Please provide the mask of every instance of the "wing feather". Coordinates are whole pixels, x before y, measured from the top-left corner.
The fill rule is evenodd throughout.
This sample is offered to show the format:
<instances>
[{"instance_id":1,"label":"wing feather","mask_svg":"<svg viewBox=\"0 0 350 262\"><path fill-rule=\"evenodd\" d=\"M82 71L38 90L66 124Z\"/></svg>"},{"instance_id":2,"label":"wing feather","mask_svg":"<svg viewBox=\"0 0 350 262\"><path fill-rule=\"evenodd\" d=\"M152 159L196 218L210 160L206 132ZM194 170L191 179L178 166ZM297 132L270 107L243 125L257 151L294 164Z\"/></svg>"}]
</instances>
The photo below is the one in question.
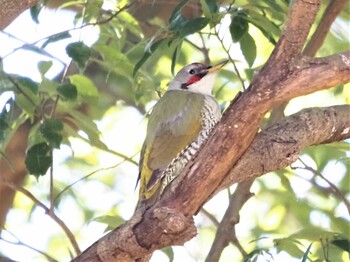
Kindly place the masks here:
<instances>
[{"instance_id":1,"label":"wing feather","mask_svg":"<svg viewBox=\"0 0 350 262\"><path fill-rule=\"evenodd\" d=\"M188 145L196 139L202 127L201 112L204 102L203 95L199 94L173 90L175 91L168 91L158 102L153 109L148 123L147 134L141 154L140 166L141 178L141 185L140 194L145 193L146 198L150 197L157 188L152 189L151 192L147 192L147 184L151 181L157 181L157 178L173 159Z\"/></svg>"}]
</instances>

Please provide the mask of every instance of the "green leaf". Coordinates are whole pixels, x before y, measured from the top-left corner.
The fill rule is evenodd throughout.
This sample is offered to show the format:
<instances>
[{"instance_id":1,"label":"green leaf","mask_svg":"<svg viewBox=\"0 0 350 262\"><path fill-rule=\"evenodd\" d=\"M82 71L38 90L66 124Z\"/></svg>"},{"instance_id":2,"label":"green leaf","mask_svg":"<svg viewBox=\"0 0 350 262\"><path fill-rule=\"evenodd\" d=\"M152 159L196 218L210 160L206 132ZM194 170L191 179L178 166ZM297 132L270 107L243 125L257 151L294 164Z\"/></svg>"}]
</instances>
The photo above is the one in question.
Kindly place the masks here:
<instances>
[{"instance_id":1,"label":"green leaf","mask_svg":"<svg viewBox=\"0 0 350 262\"><path fill-rule=\"evenodd\" d=\"M170 246L166 247L161 250L168 256L170 262L174 261L174 252L172 247Z\"/></svg>"},{"instance_id":2,"label":"green leaf","mask_svg":"<svg viewBox=\"0 0 350 262\"><path fill-rule=\"evenodd\" d=\"M41 125L40 121L32 126L28 135L28 147L30 147L33 145L39 144L42 143L47 143L46 139L44 138L40 130L41 126Z\"/></svg>"},{"instance_id":3,"label":"green leaf","mask_svg":"<svg viewBox=\"0 0 350 262\"><path fill-rule=\"evenodd\" d=\"M174 9L169 19L169 29L171 30L176 27L181 25L182 23L186 21L186 19L182 16L181 11L182 9L189 0L182 0Z\"/></svg>"},{"instance_id":4,"label":"green leaf","mask_svg":"<svg viewBox=\"0 0 350 262\"><path fill-rule=\"evenodd\" d=\"M49 145L45 143L41 143L39 144L33 145L33 146L29 148L27 152L25 161L26 167L29 173L36 176L37 177L41 175L45 175L47 171L52 164L52 159L50 153L51 149Z\"/></svg>"},{"instance_id":5,"label":"green leaf","mask_svg":"<svg viewBox=\"0 0 350 262\"><path fill-rule=\"evenodd\" d=\"M311 247L313 243L310 243L310 244L307 249L302 258L302 261L300 262L306 262L308 258L309 252L310 254Z\"/></svg>"},{"instance_id":6,"label":"green leaf","mask_svg":"<svg viewBox=\"0 0 350 262\"><path fill-rule=\"evenodd\" d=\"M48 45L55 42L65 39L69 38L72 36L68 33L70 32L65 31L60 33L59 33L49 37L42 45L41 48L44 48Z\"/></svg>"},{"instance_id":7,"label":"green leaf","mask_svg":"<svg viewBox=\"0 0 350 262\"><path fill-rule=\"evenodd\" d=\"M52 55L43 49L31 44L24 44L22 47L23 50L29 50L39 54L42 55L54 58Z\"/></svg>"},{"instance_id":8,"label":"green leaf","mask_svg":"<svg viewBox=\"0 0 350 262\"><path fill-rule=\"evenodd\" d=\"M149 51L147 50L144 54L143 56L136 64L133 71L133 77L135 76L137 72L140 68L148 59L160 46L166 39L161 39L152 44Z\"/></svg>"},{"instance_id":9,"label":"green leaf","mask_svg":"<svg viewBox=\"0 0 350 262\"><path fill-rule=\"evenodd\" d=\"M39 91L46 94L50 96L56 96L57 94L56 90L59 85L59 83L55 81L44 78L40 84L39 85Z\"/></svg>"},{"instance_id":10,"label":"green leaf","mask_svg":"<svg viewBox=\"0 0 350 262\"><path fill-rule=\"evenodd\" d=\"M311 227L310 225L310 227L302 229L296 232L289 236L289 238L300 239L306 239L312 241L317 241L321 239L322 238L332 238L337 234L333 232L326 231L316 227Z\"/></svg>"},{"instance_id":11,"label":"green leaf","mask_svg":"<svg viewBox=\"0 0 350 262\"><path fill-rule=\"evenodd\" d=\"M66 48L66 53L67 53L69 57L71 57L81 70L84 69L91 54L91 49L86 45L82 42L77 42L69 44Z\"/></svg>"},{"instance_id":12,"label":"green leaf","mask_svg":"<svg viewBox=\"0 0 350 262\"><path fill-rule=\"evenodd\" d=\"M169 30L175 32L180 32L184 27L184 26L188 20L180 13L175 18L169 25Z\"/></svg>"},{"instance_id":13,"label":"green leaf","mask_svg":"<svg viewBox=\"0 0 350 262\"><path fill-rule=\"evenodd\" d=\"M350 254L350 243L349 239L336 239L330 242L330 243L347 252Z\"/></svg>"},{"instance_id":14,"label":"green leaf","mask_svg":"<svg viewBox=\"0 0 350 262\"><path fill-rule=\"evenodd\" d=\"M139 25L139 23L130 13L126 12L123 12L118 15L118 19L119 19L124 22L123 25L124 26L132 33L140 39L142 38L142 31Z\"/></svg>"},{"instance_id":15,"label":"green leaf","mask_svg":"<svg viewBox=\"0 0 350 262\"><path fill-rule=\"evenodd\" d=\"M175 66L176 66L178 58L181 52L180 52L182 44L182 42L180 42L175 49L173 53L171 67L171 72L173 76L174 74Z\"/></svg>"},{"instance_id":16,"label":"green leaf","mask_svg":"<svg viewBox=\"0 0 350 262\"><path fill-rule=\"evenodd\" d=\"M88 22L89 21L93 19L98 17L101 13L101 9L103 4L103 0L88 0L90 1L86 1L84 5L85 7L84 14L83 12L84 17L84 21Z\"/></svg>"},{"instance_id":17,"label":"green leaf","mask_svg":"<svg viewBox=\"0 0 350 262\"><path fill-rule=\"evenodd\" d=\"M6 120L5 117L4 118L1 114L0 116L0 130L4 131L5 130L9 128L10 126Z\"/></svg>"},{"instance_id":18,"label":"green leaf","mask_svg":"<svg viewBox=\"0 0 350 262\"><path fill-rule=\"evenodd\" d=\"M100 132L95 122L89 117L77 111L72 110L70 113L74 120L74 124L81 130L86 133L90 142L93 146L95 146L104 150L108 148L100 139ZM78 134L76 130L72 131L72 135L83 138L83 137Z\"/></svg>"},{"instance_id":19,"label":"green leaf","mask_svg":"<svg viewBox=\"0 0 350 262\"><path fill-rule=\"evenodd\" d=\"M43 136L52 147L56 148L60 148L61 143L63 138L61 133L63 129L63 124L60 120L56 119L47 119L41 124L40 131Z\"/></svg>"},{"instance_id":20,"label":"green leaf","mask_svg":"<svg viewBox=\"0 0 350 262\"><path fill-rule=\"evenodd\" d=\"M44 6L40 3L37 4L30 8L30 14L32 19L35 23L39 24L39 22L38 17L43 7Z\"/></svg>"},{"instance_id":21,"label":"green leaf","mask_svg":"<svg viewBox=\"0 0 350 262\"><path fill-rule=\"evenodd\" d=\"M15 86L16 90L16 96L15 98L16 104L32 117L33 117L37 106L40 104L41 100L40 96L38 94L38 84L29 78L25 77L16 76L12 78L16 84Z\"/></svg>"},{"instance_id":22,"label":"green leaf","mask_svg":"<svg viewBox=\"0 0 350 262\"><path fill-rule=\"evenodd\" d=\"M272 38L272 35L279 36L281 32L281 29L265 16L255 11L251 10L249 10L249 15L247 18L248 22L252 23L264 33L264 32L268 33Z\"/></svg>"},{"instance_id":23,"label":"green leaf","mask_svg":"<svg viewBox=\"0 0 350 262\"><path fill-rule=\"evenodd\" d=\"M246 255L246 257L244 257L244 262L249 262L256 261L254 260L260 256L258 255L263 255L265 253L269 254L268 250L263 248L258 248L254 250Z\"/></svg>"},{"instance_id":24,"label":"green leaf","mask_svg":"<svg viewBox=\"0 0 350 262\"><path fill-rule=\"evenodd\" d=\"M342 159L340 158L346 157L346 153L344 153L348 151L348 148L347 151L341 148L342 147L323 145L319 145L321 146L318 146L316 151L314 148L308 148L304 150L309 156L313 158L317 165L317 170L321 172L332 159L337 160Z\"/></svg>"},{"instance_id":25,"label":"green leaf","mask_svg":"<svg viewBox=\"0 0 350 262\"><path fill-rule=\"evenodd\" d=\"M41 78L44 79L44 76L52 66L53 64L53 62L51 61L40 61L38 64L38 68L41 75Z\"/></svg>"},{"instance_id":26,"label":"green leaf","mask_svg":"<svg viewBox=\"0 0 350 262\"><path fill-rule=\"evenodd\" d=\"M180 37L184 37L186 36L197 32L204 28L209 22L209 20L208 18L198 17L200 18L196 18L185 23L181 29L179 31L179 35Z\"/></svg>"},{"instance_id":27,"label":"green leaf","mask_svg":"<svg viewBox=\"0 0 350 262\"><path fill-rule=\"evenodd\" d=\"M73 6L74 6L84 5L86 2L86 0L71 0L73 1L62 2L62 4L60 6L61 9L66 8Z\"/></svg>"},{"instance_id":28,"label":"green leaf","mask_svg":"<svg viewBox=\"0 0 350 262\"><path fill-rule=\"evenodd\" d=\"M107 215L103 216L100 216L93 219L91 220L93 221L108 225L105 231L105 232L113 229L117 227L121 224L125 222L120 216L114 216Z\"/></svg>"},{"instance_id":29,"label":"green leaf","mask_svg":"<svg viewBox=\"0 0 350 262\"><path fill-rule=\"evenodd\" d=\"M206 18L211 18L213 14L217 13L218 12L218 8L217 4L215 0L200 0L201 5L202 7L203 13Z\"/></svg>"},{"instance_id":30,"label":"green leaf","mask_svg":"<svg viewBox=\"0 0 350 262\"><path fill-rule=\"evenodd\" d=\"M4 106L3 110L0 114L0 142L4 140L5 138L6 131L10 128L9 119L9 112L5 110L5 106ZM5 104L5 105L8 104L11 99L12 101L12 98L10 98Z\"/></svg>"},{"instance_id":31,"label":"green leaf","mask_svg":"<svg viewBox=\"0 0 350 262\"><path fill-rule=\"evenodd\" d=\"M257 53L257 49L254 38L248 33L247 33L243 35L240 40L240 46L242 53L246 60L250 68L253 65L256 58Z\"/></svg>"},{"instance_id":32,"label":"green leaf","mask_svg":"<svg viewBox=\"0 0 350 262\"><path fill-rule=\"evenodd\" d=\"M303 253L303 251L297 246L300 245L300 242L294 239L288 238L281 238L283 239L278 239L274 240L275 245L278 253L282 251L284 251L294 257L302 257Z\"/></svg>"},{"instance_id":33,"label":"green leaf","mask_svg":"<svg viewBox=\"0 0 350 262\"><path fill-rule=\"evenodd\" d=\"M23 87L27 90L30 90L33 94L37 94L38 92L38 84L31 79L27 77L17 77L16 79L18 84L22 87Z\"/></svg>"},{"instance_id":34,"label":"green leaf","mask_svg":"<svg viewBox=\"0 0 350 262\"><path fill-rule=\"evenodd\" d=\"M69 77L71 84L72 84L76 87L79 98L80 97L85 101L89 103L96 104L98 100L98 91L96 87L92 81L88 78L83 75L82 75L77 74L69 76Z\"/></svg>"},{"instance_id":35,"label":"green leaf","mask_svg":"<svg viewBox=\"0 0 350 262\"><path fill-rule=\"evenodd\" d=\"M68 84L64 84L57 87L57 91L63 99L68 100L75 100L77 97L77 87L75 85L67 83Z\"/></svg>"},{"instance_id":36,"label":"green leaf","mask_svg":"<svg viewBox=\"0 0 350 262\"><path fill-rule=\"evenodd\" d=\"M32 119L34 118L36 107L29 99L22 94L17 94L15 100L16 105L20 108Z\"/></svg>"},{"instance_id":37,"label":"green leaf","mask_svg":"<svg viewBox=\"0 0 350 262\"><path fill-rule=\"evenodd\" d=\"M235 9L233 13L231 15L231 23L229 27L230 32L233 42L238 42L241 38L248 30L249 25L248 24L247 17L247 13L243 10L241 10Z\"/></svg>"}]
</instances>

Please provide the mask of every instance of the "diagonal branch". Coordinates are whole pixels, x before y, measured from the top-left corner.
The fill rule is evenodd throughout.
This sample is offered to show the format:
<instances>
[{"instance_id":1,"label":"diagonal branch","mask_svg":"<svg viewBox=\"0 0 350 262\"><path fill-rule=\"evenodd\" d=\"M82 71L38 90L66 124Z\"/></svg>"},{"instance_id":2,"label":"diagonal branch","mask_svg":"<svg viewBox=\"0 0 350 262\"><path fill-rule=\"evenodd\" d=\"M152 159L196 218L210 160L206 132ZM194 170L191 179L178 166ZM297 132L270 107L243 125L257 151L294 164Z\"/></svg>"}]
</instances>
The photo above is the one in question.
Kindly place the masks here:
<instances>
[{"instance_id":1,"label":"diagonal branch","mask_svg":"<svg viewBox=\"0 0 350 262\"><path fill-rule=\"evenodd\" d=\"M327 7L324 13L318 26L303 51L303 54L312 57L314 57L316 53L322 45L329 31L331 26L336 18L343 8L348 1L349 0L332 0L328 6Z\"/></svg>"},{"instance_id":2,"label":"diagonal branch","mask_svg":"<svg viewBox=\"0 0 350 262\"><path fill-rule=\"evenodd\" d=\"M298 113L284 119L262 132L258 134L249 148L233 168L225 179L220 185L217 192L235 183L255 178L272 171L278 170L290 165L297 160L301 151L309 146L343 140L350 137L350 121L349 119L350 105L342 105L323 108L317 108L305 109Z\"/></svg>"},{"instance_id":3,"label":"diagonal branch","mask_svg":"<svg viewBox=\"0 0 350 262\"><path fill-rule=\"evenodd\" d=\"M0 12L0 30L4 29L15 19L23 12L29 8L30 8L39 2L39 0L25 0L27 1L19 0L0 0L0 7L1 5Z\"/></svg>"},{"instance_id":4,"label":"diagonal branch","mask_svg":"<svg viewBox=\"0 0 350 262\"><path fill-rule=\"evenodd\" d=\"M313 59L301 57L301 51L320 5L320 0L311 0L307 1L295 0L292 5L283 34L267 63L255 77L248 89L233 101L220 122L215 128L207 142L201 150L194 161L190 162L179 176L166 189L162 198L156 205L146 210L137 210L135 214L130 220L101 239L74 261L146 261L149 255L155 250L170 245L182 244L193 237L195 233L192 217L216 190L220 187L229 171L235 163L243 154L256 136L260 121L266 112L275 106L297 96L303 95L350 81L350 52L323 58ZM350 134L339 127L340 133L333 134L332 129L325 142L335 141ZM282 143L287 151L291 143ZM278 124L267 130L274 130ZM320 132L325 131L321 129L314 129ZM341 109L333 108L336 112ZM335 119L339 116L334 114Z\"/></svg>"},{"instance_id":5,"label":"diagonal branch","mask_svg":"<svg viewBox=\"0 0 350 262\"><path fill-rule=\"evenodd\" d=\"M343 140L350 137L350 122L348 116L350 105L344 105L325 108L314 108L304 110L277 123L259 134L249 148L219 187L217 191L239 181L246 181L272 171L288 166L296 159L303 148L313 145ZM93 245L73 261L120 261L132 261L138 258L144 258L155 250L168 245L180 244L195 236L195 230L192 218L183 216L180 212L164 207L157 207L145 211L139 209L127 223L116 229ZM111 260L112 256L117 260Z\"/></svg>"},{"instance_id":6,"label":"diagonal branch","mask_svg":"<svg viewBox=\"0 0 350 262\"><path fill-rule=\"evenodd\" d=\"M234 193L230 196L230 203L218 228L213 243L206 259L207 262L218 261L224 248L228 245L233 236L235 243L238 243L235 232L235 225L238 224L240 217L239 212L242 207L253 195L250 191L250 188L254 181L255 180L249 180L238 184L236 189ZM245 256L246 254L241 246L236 244L240 250L241 254Z\"/></svg>"}]
</instances>

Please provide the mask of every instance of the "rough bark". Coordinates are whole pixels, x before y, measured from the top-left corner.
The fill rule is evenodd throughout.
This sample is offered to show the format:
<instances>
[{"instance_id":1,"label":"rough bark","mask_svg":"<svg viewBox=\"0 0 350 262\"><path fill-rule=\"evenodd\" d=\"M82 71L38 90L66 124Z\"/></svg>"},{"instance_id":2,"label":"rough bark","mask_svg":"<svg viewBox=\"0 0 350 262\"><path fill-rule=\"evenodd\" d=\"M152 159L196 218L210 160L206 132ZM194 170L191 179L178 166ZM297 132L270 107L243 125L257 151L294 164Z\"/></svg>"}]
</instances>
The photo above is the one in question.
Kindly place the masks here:
<instances>
[{"instance_id":1,"label":"rough bark","mask_svg":"<svg viewBox=\"0 0 350 262\"><path fill-rule=\"evenodd\" d=\"M254 79L248 90L234 101L215 130L211 137L194 162L190 164L165 194L163 199L154 207L148 210L138 210L132 219L94 244L74 261L122 261L147 260L152 251L168 245L181 244L193 237L195 233L192 216L215 192L235 182L243 180L242 171L229 171L246 150L256 135L260 120L266 112L275 106L294 97L307 94L339 84L348 82L350 78L350 52L322 58L314 59L300 55L302 48L319 7L320 1L302 1L298 0L293 3L284 31L279 42L267 63ZM340 124L339 119L345 119L344 123L348 123L350 118L343 118L347 108L335 108L326 109L326 115L319 113L318 118L335 120L334 125L339 132L322 134L329 135L326 140L313 142L315 144L336 141L348 136L348 129ZM18 1L0 0L0 28L4 28L3 21L11 22L13 15L3 14L4 10L15 10L17 15L37 1ZM285 154L291 145L290 141L298 141L299 137L292 138L296 130L291 133L291 139L270 141L270 145L262 143L269 148L268 152L264 151L263 155L274 152L273 148L278 145ZM259 176L270 169L279 167L267 166L265 161L262 169L260 165L258 172L250 177ZM291 124L278 123L284 128L275 125L268 130L279 132ZM313 140L306 133L303 137L305 146L312 145L307 142ZM297 148L297 142L292 142L296 147L292 153L296 154L304 147ZM305 121L305 129L313 125L314 121ZM256 144L264 133L260 133L253 143L252 148ZM177 187L181 187L181 195L177 193ZM13 2L18 6L10 6ZM223 163L218 166L214 163ZM291 161L294 155L290 156Z\"/></svg>"},{"instance_id":2,"label":"rough bark","mask_svg":"<svg viewBox=\"0 0 350 262\"><path fill-rule=\"evenodd\" d=\"M350 137L350 105L340 105L326 108L312 108L303 110L300 112L284 119L257 135L251 145L218 187L217 192L235 183L255 178L272 171L275 171L288 166L297 160L302 150L310 146L339 141Z\"/></svg>"},{"instance_id":3,"label":"rough bark","mask_svg":"<svg viewBox=\"0 0 350 262\"><path fill-rule=\"evenodd\" d=\"M33 6L40 1L38 0L0 0L0 30L4 29L15 19L24 11Z\"/></svg>"},{"instance_id":4,"label":"rough bark","mask_svg":"<svg viewBox=\"0 0 350 262\"><path fill-rule=\"evenodd\" d=\"M238 162L218 189L226 187L237 181L245 181L279 169L288 166L298 157L301 150L309 146L343 140L350 137L350 120L349 116L350 108L349 104L324 108L317 108L307 109L284 119L262 132L256 137L251 146ZM129 221L102 238L85 251L73 261L144 261L155 250L170 245L182 244L194 236L196 231L191 216L185 216L179 211L160 205L149 210L138 210ZM242 201L246 201L250 196L242 193Z\"/></svg>"},{"instance_id":5,"label":"rough bark","mask_svg":"<svg viewBox=\"0 0 350 262\"><path fill-rule=\"evenodd\" d=\"M20 127L19 131L11 138L6 149L6 156L11 162L16 163L17 168L12 171L6 160L2 159L0 163L0 174L8 181L13 183L18 186L21 186L27 174L24 164L25 154L27 147L27 142L28 134L32 126L28 123ZM146 37L152 36L159 28L148 22L157 16L167 22L172 11L179 2L174 0L171 1L161 2L151 0L135 1L129 10L139 22ZM113 88L114 83L107 83L103 80L108 78L109 72L96 63L90 63L85 70L85 74L94 81L99 90L99 92L117 101L122 100L143 112L144 108L141 107L128 97L118 92L118 88ZM0 0L0 30L4 29L22 12L36 4L39 0ZM0 231L4 224L8 210L10 209L15 195L14 191L5 185L0 185L0 199L1 203L0 210ZM200 8L199 2L192 2L183 8L184 15L190 19L199 16ZM46 7L55 9L61 6L66 1L62 0L51 0L46 3ZM71 66L67 75L78 73L78 68ZM81 7L72 5L68 8L77 12L81 11ZM88 109L84 106L84 110L80 110L83 114L87 114ZM132 42L139 40L128 39Z\"/></svg>"},{"instance_id":6,"label":"rough bark","mask_svg":"<svg viewBox=\"0 0 350 262\"><path fill-rule=\"evenodd\" d=\"M298 96L304 95L350 81L350 52L330 56L323 58L315 58L304 57L301 53L311 26L319 9L320 1L302 1L298 0L293 2L283 33L277 45L266 64L254 78L248 89L233 101L220 122L216 127L205 145L201 150L195 160L188 164L182 173L166 190L160 201L154 206L146 210L138 210L132 219L110 233L107 238L103 238L78 257L74 261L145 261L152 252L165 246L183 243L193 236L193 231L178 230L174 225L175 230L168 234L168 229L173 227L171 223L167 225L163 224L176 212L178 220L183 217L182 223L177 220L177 224L188 224L189 220L220 186L232 167L243 154L256 136L260 121L266 112L279 104ZM349 120L346 115L345 120L346 125L337 127L339 131L334 134L330 128L325 140L317 143L330 142L331 136L334 141L350 136L347 128ZM290 142L273 143L290 147ZM286 141L297 141L298 137L291 137ZM278 124L268 130L278 130ZM162 220L157 219L158 213L162 214ZM314 121L305 121L310 126ZM314 137L308 139L314 144ZM294 130L297 136L299 130ZM336 118L339 114L333 114ZM263 153L268 154L270 150Z\"/></svg>"},{"instance_id":7,"label":"rough bark","mask_svg":"<svg viewBox=\"0 0 350 262\"><path fill-rule=\"evenodd\" d=\"M18 128L12 138L15 143L9 143L4 153L6 158L0 156L0 178L6 181L10 181L18 186L22 185L25 179L27 173L25 165L23 160L25 157L25 150L27 146L27 141L30 128L30 124L27 120L22 126ZM5 218L8 210L12 205L13 199L16 192L5 184L0 182L0 232L5 222Z\"/></svg>"}]
</instances>

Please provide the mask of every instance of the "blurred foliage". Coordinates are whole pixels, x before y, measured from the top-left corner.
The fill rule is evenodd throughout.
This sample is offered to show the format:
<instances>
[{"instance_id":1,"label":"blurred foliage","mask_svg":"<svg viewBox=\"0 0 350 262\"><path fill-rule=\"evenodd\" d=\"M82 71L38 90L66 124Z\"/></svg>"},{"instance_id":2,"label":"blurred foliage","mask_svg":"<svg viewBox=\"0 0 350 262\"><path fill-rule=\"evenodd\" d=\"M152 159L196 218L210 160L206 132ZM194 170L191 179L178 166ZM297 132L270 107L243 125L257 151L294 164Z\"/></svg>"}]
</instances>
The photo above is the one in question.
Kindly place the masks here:
<instances>
[{"instance_id":1,"label":"blurred foliage","mask_svg":"<svg viewBox=\"0 0 350 262\"><path fill-rule=\"evenodd\" d=\"M57 10L69 13L74 27L60 31L31 43L26 42L2 57L0 71L0 91L3 102L0 111L0 154L6 158L4 151L16 129L26 120L31 123L25 162L28 172L34 176L28 177L25 187L38 199L49 207L53 197L55 210L75 235L82 248L86 248L106 231L116 227L132 215L137 197L134 187L137 176L137 158L145 132L145 117L157 99L163 94L176 71L188 63L198 61L215 62L230 58L231 64L219 73L214 90L215 95L224 110L243 85L248 86L255 72L261 68L279 38L289 5L289 0L256 1L252 0L222 1L206 0L194 1L182 0L170 10L166 20L157 11L147 22L134 8L139 2L117 1L63 1ZM296 258L300 261L349 261L349 205L349 155L349 142L307 148L298 162L292 167L264 176L255 182L253 189L256 196L241 209L241 222L237 226L237 237L248 255L244 257L233 245L226 248L221 260L226 261L264 261ZM9 214L6 229L27 241L19 245L24 249L37 245L35 240L25 235L31 229L42 229L43 213L25 196L17 194L13 210ZM182 251L169 247L155 253L154 258L182 261L181 256L187 261L200 261L204 259L214 237L216 226L204 214L198 214L199 236L186 244ZM296 112L307 106L326 106L350 102L349 88L341 87L335 88L291 101L285 112ZM349 21L349 7L338 17L318 55L327 55L348 49L346 25ZM41 236L47 240L39 248L60 261L68 259L71 252L65 235L50 221L45 221L44 226L51 228ZM42 60L25 75L6 71L6 61L21 49ZM216 219L222 218L229 195L222 192L205 206ZM41 12L48 12L44 1L30 10L32 21L38 25L51 22L41 19ZM94 27L96 36L94 43L86 43L81 35L77 37L73 33ZM0 247L0 252L16 259L16 249L5 250L6 245ZM66 51L66 59L49 50L51 46ZM52 77L47 77L57 63L64 67ZM50 186L49 169L53 173L54 187L50 195ZM36 69L41 78L33 79L28 76ZM144 28L149 24L157 29L151 34ZM5 231L1 237L0 242L11 238ZM43 258L38 252L29 256ZM158 1L148 1L156 6ZM16 229L21 223L26 225ZM64 62L69 57L72 61Z\"/></svg>"}]
</instances>

